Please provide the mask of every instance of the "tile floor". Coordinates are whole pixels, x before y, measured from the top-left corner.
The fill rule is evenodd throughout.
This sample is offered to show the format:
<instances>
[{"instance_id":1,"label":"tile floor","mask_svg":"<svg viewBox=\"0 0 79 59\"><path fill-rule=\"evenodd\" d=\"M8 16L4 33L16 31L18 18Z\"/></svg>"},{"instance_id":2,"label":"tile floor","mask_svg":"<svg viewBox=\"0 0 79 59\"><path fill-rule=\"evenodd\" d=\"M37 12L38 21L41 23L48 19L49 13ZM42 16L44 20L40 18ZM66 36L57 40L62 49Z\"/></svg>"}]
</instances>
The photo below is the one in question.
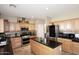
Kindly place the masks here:
<instances>
[{"instance_id":1,"label":"tile floor","mask_svg":"<svg viewBox=\"0 0 79 59\"><path fill-rule=\"evenodd\" d=\"M27 46L24 46L15 50L14 53L14 55L33 55L35 54L31 53L30 45L25 45ZM65 52L62 52L62 55L76 55L74 54L69 53Z\"/></svg>"}]
</instances>

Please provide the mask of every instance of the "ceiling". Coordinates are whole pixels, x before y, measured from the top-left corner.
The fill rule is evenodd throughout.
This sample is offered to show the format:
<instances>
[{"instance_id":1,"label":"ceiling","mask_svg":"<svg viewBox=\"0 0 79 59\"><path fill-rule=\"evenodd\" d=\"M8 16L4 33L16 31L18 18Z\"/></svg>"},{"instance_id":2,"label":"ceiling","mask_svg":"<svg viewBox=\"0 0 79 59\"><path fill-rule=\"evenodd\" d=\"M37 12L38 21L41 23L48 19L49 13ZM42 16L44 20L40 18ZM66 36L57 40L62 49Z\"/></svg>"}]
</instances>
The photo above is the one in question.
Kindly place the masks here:
<instances>
[{"instance_id":1,"label":"ceiling","mask_svg":"<svg viewBox=\"0 0 79 59\"><path fill-rule=\"evenodd\" d=\"M79 5L77 4L15 4L16 7L10 6L8 5L10 4L0 4L0 12L3 16L10 17L19 17L32 18L45 18L46 17L50 19L51 18L56 19L54 18L59 18L63 19L64 16L64 18L71 17L78 17L79 13Z\"/></svg>"}]
</instances>

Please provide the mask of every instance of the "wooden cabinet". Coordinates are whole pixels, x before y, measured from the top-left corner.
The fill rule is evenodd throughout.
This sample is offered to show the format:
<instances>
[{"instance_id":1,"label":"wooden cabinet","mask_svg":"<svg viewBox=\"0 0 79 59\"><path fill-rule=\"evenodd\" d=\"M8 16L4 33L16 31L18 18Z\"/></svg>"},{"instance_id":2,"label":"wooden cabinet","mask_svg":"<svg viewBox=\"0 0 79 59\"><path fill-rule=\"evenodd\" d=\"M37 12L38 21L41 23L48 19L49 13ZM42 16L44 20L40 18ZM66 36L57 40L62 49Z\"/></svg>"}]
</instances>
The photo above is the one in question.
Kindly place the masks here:
<instances>
[{"instance_id":1,"label":"wooden cabinet","mask_svg":"<svg viewBox=\"0 0 79 59\"><path fill-rule=\"evenodd\" d=\"M55 25L59 25L59 30L62 32L70 32L74 31L73 26L74 28L74 21L72 20L67 20L63 21L55 22Z\"/></svg>"},{"instance_id":2,"label":"wooden cabinet","mask_svg":"<svg viewBox=\"0 0 79 59\"><path fill-rule=\"evenodd\" d=\"M15 31L20 31L20 27L19 23L16 23L15 26Z\"/></svg>"},{"instance_id":3,"label":"wooden cabinet","mask_svg":"<svg viewBox=\"0 0 79 59\"><path fill-rule=\"evenodd\" d=\"M15 31L15 23L14 22L10 22L10 31Z\"/></svg>"},{"instance_id":4,"label":"wooden cabinet","mask_svg":"<svg viewBox=\"0 0 79 59\"><path fill-rule=\"evenodd\" d=\"M68 39L60 38L57 40L62 43L62 50L66 52L72 53L72 48L71 50L72 45L71 47L72 44L72 41Z\"/></svg>"},{"instance_id":5,"label":"wooden cabinet","mask_svg":"<svg viewBox=\"0 0 79 59\"><path fill-rule=\"evenodd\" d=\"M72 44L71 40L64 39L62 49L63 47L63 51L67 52L72 53L71 46L71 42Z\"/></svg>"},{"instance_id":6,"label":"wooden cabinet","mask_svg":"<svg viewBox=\"0 0 79 59\"><path fill-rule=\"evenodd\" d=\"M56 22L55 25L59 25L59 29L61 32L65 31L65 24L62 20L61 22Z\"/></svg>"},{"instance_id":7,"label":"wooden cabinet","mask_svg":"<svg viewBox=\"0 0 79 59\"><path fill-rule=\"evenodd\" d=\"M0 32L8 32L9 30L9 24L8 20L2 19L0 19Z\"/></svg>"},{"instance_id":8,"label":"wooden cabinet","mask_svg":"<svg viewBox=\"0 0 79 59\"><path fill-rule=\"evenodd\" d=\"M4 30L5 32L9 32L10 26L10 24L8 20L4 20Z\"/></svg>"},{"instance_id":9,"label":"wooden cabinet","mask_svg":"<svg viewBox=\"0 0 79 59\"><path fill-rule=\"evenodd\" d=\"M79 42L72 42L72 53L77 54L79 55Z\"/></svg>"},{"instance_id":10,"label":"wooden cabinet","mask_svg":"<svg viewBox=\"0 0 79 59\"><path fill-rule=\"evenodd\" d=\"M73 29L74 25L73 20L67 20L63 22L65 23L64 24L65 28L64 26L65 32L73 32L75 30Z\"/></svg>"},{"instance_id":11,"label":"wooden cabinet","mask_svg":"<svg viewBox=\"0 0 79 59\"><path fill-rule=\"evenodd\" d=\"M62 32L72 32L79 33L79 26L78 28L79 22L79 18L75 18L67 20L66 20L55 22L54 23L55 25L59 25L59 30Z\"/></svg>"},{"instance_id":12,"label":"wooden cabinet","mask_svg":"<svg viewBox=\"0 0 79 59\"><path fill-rule=\"evenodd\" d=\"M42 44L31 39L30 42L31 47L31 51L37 55L60 55L61 53L61 45L55 48L51 48Z\"/></svg>"},{"instance_id":13,"label":"wooden cabinet","mask_svg":"<svg viewBox=\"0 0 79 59\"><path fill-rule=\"evenodd\" d=\"M29 23L24 22L20 22L20 24L19 22L20 28L29 28Z\"/></svg>"},{"instance_id":14,"label":"wooden cabinet","mask_svg":"<svg viewBox=\"0 0 79 59\"><path fill-rule=\"evenodd\" d=\"M33 31L34 29L35 31L35 24L29 24L29 30Z\"/></svg>"},{"instance_id":15,"label":"wooden cabinet","mask_svg":"<svg viewBox=\"0 0 79 59\"><path fill-rule=\"evenodd\" d=\"M73 28L75 33L79 33L79 25L78 27L79 23L79 19L72 20L74 21L73 25L74 24Z\"/></svg>"},{"instance_id":16,"label":"wooden cabinet","mask_svg":"<svg viewBox=\"0 0 79 59\"><path fill-rule=\"evenodd\" d=\"M15 22L10 22L10 31L20 31L20 27L19 23Z\"/></svg>"},{"instance_id":17,"label":"wooden cabinet","mask_svg":"<svg viewBox=\"0 0 79 59\"><path fill-rule=\"evenodd\" d=\"M4 23L3 19L0 19L0 32L4 32Z\"/></svg>"},{"instance_id":18,"label":"wooden cabinet","mask_svg":"<svg viewBox=\"0 0 79 59\"><path fill-rule=\"evenodd\" d=\"M39 47L41 45L37 44L37 42L30 40L31 50L33 53L38 54L40 53L40 47ZM38 48L38 49L37 50L37 48ZM39 46L38 46L38 45L39 45Z\"/></svg>"},{"instance_id":19,"label":"wooden cabinet","mask_svg":"<svg viewBox=\"0 0 79 59\"><path fill-rule=\"evenodd\" d=\"M68 39L58 38L58 41L62 43L62 49L63 51L75 54L78 54L79 56L79 42L74 42Z\"/></svg>"},{"instance_id":20,"label":"wooden cabinet","mask_svg":"<svg viewBox=\"0 0 79 59\"><path fill-rule=\"evenodd\" d=\"M27 28L31 31L34 31L35 29L35 24L33 23L29 23L21 22L23 23L19 23L21 29L22 28Z\"/></svg>"},{"instance_id":21,"label":"wooden cabinet","mask_svg":"<svg viewBox=\"0 0 79 59\"><path fill-rule=\"evenodd\" d=\"M22 45L21 37L14 37L16 38L11 38L11 41L12 49L15 49L21 47Z\"/></svg>"}]
</instances>

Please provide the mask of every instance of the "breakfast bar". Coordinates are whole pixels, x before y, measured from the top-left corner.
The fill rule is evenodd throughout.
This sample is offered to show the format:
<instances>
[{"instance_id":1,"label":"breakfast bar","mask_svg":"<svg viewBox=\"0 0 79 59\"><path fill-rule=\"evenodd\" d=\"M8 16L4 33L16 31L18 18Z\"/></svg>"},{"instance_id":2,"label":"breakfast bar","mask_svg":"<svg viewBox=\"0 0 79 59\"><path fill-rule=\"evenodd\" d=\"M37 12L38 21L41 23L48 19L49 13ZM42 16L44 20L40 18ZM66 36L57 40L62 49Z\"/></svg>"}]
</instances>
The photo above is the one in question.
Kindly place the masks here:
<instances>
[{"instance_id":1,"label":"breakfast bar","mask_svg":"<svg viewBox=\"0 0 79 59\"><path fill-rule=\"evenodd\" d=\"M36 39L38 38L34 39L31 38L30 41L31 49L32 53L34 53L36 55L61 55L61 43L59 42L54 42L52 41L53 44L52 45L42 42L44 41L41 42Z\"/></svg>"}]
</instances>

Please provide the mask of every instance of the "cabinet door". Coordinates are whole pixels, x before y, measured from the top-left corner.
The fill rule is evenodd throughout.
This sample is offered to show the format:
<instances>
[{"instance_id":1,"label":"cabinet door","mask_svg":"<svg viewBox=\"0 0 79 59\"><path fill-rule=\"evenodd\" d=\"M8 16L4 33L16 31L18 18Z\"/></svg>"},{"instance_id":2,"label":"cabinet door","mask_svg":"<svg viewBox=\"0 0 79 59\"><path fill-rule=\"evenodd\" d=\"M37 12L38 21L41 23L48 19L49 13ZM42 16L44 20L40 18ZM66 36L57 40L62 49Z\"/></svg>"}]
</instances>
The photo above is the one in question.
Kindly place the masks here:
<instances>
[{"instance_id":1,"label":"cabinet door","mask_svg":"<svg viewBox=\"0 0 79 59\"><path fill-rule=\"evenodd\" d=\"M65 30L65 22L63 21L58 21L60 22L56 22L55 25L59 25L59 28L60 32L64 32Z\"/></svg>"},{"instance_id":2,"label":"cabinet door","mask_svg":"<svg viewBox=\"0 0 79 59\"><path fill-rule=\"evenodd\" d=\"M77 42L72 42L72 53L77 54L79 54L79 43Z\"/></svg>"},{"instance_id":3,"label":"cabinet door","mask_svg":"<svg viewBox=\"0 0 79 59\"><path fill-rule=\"evenodd\" d=\"M7 19L6 21L5 19L4 24L4 30L5 32L9 32L9 28L10 30L9 26L10 28L9 24L10 25Z\"/></svg>"},{"instance_id":4,"label":"cabinet door","mask_svg":"<svg viewBox=\"0 0 79 59\"><path fill-rule=\"evenodd\" d=\"M20 31L20 27L19 23L16 23L15 28L16 31Z\"/></svg>"},{"instance_id":5,"label":"cabinet door","mask_svg":"<svg viewBox=\"0 0 79 59\"><path fill-rule=\"evenodd\" d=\"M31 51L36 54L39 55L40 53L40 45L36 42L32 40L30 40L31 47Z\"/></svg>"},{"instance_id":6,"label":"cabinet door","mask_svg":"<svg viewBox=\"0 0 79 59\"><path fill-rule=\"evenodd\" d=\"M66 32L73 32L74 28L73 30L74 25L73 20L68 20L63 22L66 24L64 24L65 28L64 28Z\"/></svg>"},{"instance_id":7,"label":"cabinet door","mask_svg":"<svg viewBox=\"0 0 79 59\"><path fill-rule=\"evenodd\" d=\"M77 33L79 33L79 19L75 19L77 20L74 20L74 24L75 26L74 31Z\"/></svg>"},{"instance_id":8,"label":"cabinet door","mask_svg":"<svg viewBox=\"0 0 79 59\"><path fill-rule=\"evenodd\" d=\"M63 42L63 51L67 52L72 53L71 46L72 45L71 42L72 44L71 40L65 39Z\"/></svg>"},{"instance_id":9,"label":"cabinet door","mask_svg":"<svg viewBox=\"0 0 79 59\"><path fill-rule=\"evenodd\" d=\"M11 22L10 23L10 31L15 31L16 25L15 23Z\"/></svg>"},{"instance_id":10,"label":"cabinet door","mask_svg":"<svg viewBox=\"0 0 79 59\"><path fill-rule=\"evenodd\" d=\"M29 30L35 30L35 25L33 24L29 24Z\"/></svg>"},{"instance_id":11,"label":"cabinet door","mask_svg":"<svg viewBox=\"0 0 79 59\"><path fill-rule=\"evenodd\" d=\"M55 25L59 25L59 30L62 32L70 32L74 31L73 26L74 28L74 21L72 20L66 20L64 21L60 21L55 23Z\"/></svg>"},{"instance_id":12,"label":"cabinet door","mask_svg":"<svg viewBox=\"0 0 79 59\"><path fill-rule=\"evenodd\" d=\"M71 46L72 48L71 44L72 46L72 41L68 39L60 38L57 40L62 43L62 50L66 52L72 53Z\"/></svg>"},{"instance_id":13,"label":"cabinet door","mask_svg":"<svg viewBox=\"0 0 79 59\"><path fill-rule=\"evenodd\" d=\"M0 32L4 32L4 20L2 19L0 19Z\"/></svg>"},{"instance_id":14,"label":"cabinet door","mask_svg":"<svg viewBox=\"0 0 79 59\"><path fill-rule=\"evenodd\" d=\"M12 46L13 49L18 48L22 46L22 43L21 38L11 38L11 42Z\"/></svg>"}]
</instances>

